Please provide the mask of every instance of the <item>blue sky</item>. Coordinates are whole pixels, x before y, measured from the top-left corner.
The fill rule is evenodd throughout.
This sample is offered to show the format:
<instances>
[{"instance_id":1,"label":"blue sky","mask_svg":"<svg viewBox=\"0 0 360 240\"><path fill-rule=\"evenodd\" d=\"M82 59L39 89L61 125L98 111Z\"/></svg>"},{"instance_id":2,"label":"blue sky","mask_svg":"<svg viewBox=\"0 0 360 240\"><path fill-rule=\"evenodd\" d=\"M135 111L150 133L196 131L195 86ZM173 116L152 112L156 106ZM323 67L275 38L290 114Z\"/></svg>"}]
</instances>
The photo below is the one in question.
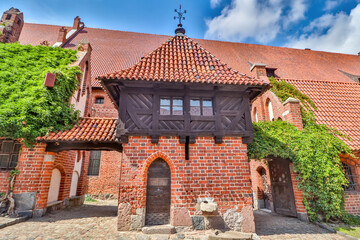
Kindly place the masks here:
<instances>
[{"instance_id":1,"label":"blue sky","mask_svg":"<svg viewBox=\"0 0 360 240\"><path fill-rule=\"evenodd\" d=\"M87 26L91 27L140 32L168 35L172 35L177 23L173 18L175 14L174 10L180 3L187 12L184 26L189 37L280 46L312 49L357 54L360 50L360 0L228 0L110 0L40 0L0 0L0 10L4 11L13 6L24 12L25 22L71 26L75 16L80 16Z\"/></svg>"}]
</instances>

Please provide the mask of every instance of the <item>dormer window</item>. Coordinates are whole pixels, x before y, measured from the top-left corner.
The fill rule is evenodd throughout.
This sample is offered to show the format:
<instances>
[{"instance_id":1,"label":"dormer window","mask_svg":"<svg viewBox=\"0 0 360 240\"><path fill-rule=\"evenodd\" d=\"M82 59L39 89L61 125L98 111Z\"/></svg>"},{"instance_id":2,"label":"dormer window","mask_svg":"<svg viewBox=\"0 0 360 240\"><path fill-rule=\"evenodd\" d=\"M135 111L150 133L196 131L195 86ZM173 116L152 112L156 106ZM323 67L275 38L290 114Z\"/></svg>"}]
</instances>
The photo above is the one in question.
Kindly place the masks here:
<instances>
[{"instance_id":1,"label":"dormer window","mask_svg":"<svg viewBox=\"0 0 360 240\"><path fill-rule=\"evenodd\" d=\"M190 101L190 115L197 116L212 116L213 114L213 108L212 99L210 98L192 98Z\"/></svg>"},{"instance_id":2,"label":"dormer window","mask_svg":"<svg viewBox=\"0 0 360 240\"><path fill-rule=\"evenodd\" d=\"M275 72L277 68L266 68L266 73L267 77L275 77Z\"/></svg>"},{"instance_id":3,"label":"dormer window","mask_svg":"<svg viewBox=\"0 0 360 240\"><path fill-rule=\"evenodd\" d=\"M160 102L160 115L183 115L183 99L180 97L161 97Z\"/></svg>"},{"instance_id":4,"label":"dormer window","mask_svg":"<svg viewBox=\"0 0 360 240\"><path fill-rule=\"evenodd\" d=\"M104 104L104 98L102 97L97 97L95 100L95 104Z\"/></svg>"}]
</instances>

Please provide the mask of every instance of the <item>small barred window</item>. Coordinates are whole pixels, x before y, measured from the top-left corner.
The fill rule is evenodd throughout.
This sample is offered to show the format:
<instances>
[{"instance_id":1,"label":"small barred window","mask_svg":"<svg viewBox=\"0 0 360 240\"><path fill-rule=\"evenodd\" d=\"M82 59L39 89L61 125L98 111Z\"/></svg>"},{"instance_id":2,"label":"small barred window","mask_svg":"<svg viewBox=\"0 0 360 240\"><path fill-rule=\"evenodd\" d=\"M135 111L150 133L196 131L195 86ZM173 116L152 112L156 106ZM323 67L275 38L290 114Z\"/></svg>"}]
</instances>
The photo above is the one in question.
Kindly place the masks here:
<instances>
[{"instance_id":1,"label":"small barred window","mask_svg":"<svg viewBox=\"0 0 360 240\"><path fill-rule=\"evenodd\" d=\"M348 165L344 163L342 163L345 174L345 176L347 179L349 183L347 186L344 186L345 191L356 191L356 184L354 180L354 176L352 172L351 166Z\"/></svg>"},{"instance_id":2,"label":"small barred window","mask_svg":"<svg viewBox=\"0 0 360 240\"><path fill-rule=\"evenodd\" d=\"M102 97L97 97L95 100L95 104L104 104L104 98Z\"/></svg>"}]
</instances>

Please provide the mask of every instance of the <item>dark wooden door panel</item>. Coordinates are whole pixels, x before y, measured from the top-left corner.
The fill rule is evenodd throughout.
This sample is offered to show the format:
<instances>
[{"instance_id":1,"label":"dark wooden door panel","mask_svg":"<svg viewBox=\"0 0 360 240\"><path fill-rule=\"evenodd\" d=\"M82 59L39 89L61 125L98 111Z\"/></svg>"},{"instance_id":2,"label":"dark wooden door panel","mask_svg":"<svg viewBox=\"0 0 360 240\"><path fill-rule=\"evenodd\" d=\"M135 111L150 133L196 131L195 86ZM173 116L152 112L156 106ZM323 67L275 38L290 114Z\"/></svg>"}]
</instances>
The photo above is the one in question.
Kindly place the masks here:
<instances>
[{"instance_id":1,"label":"dark wooden door panel","mask_svg":"<svg viewBox=\"0 0 360 240\"><path fill-rule=\"evenodd\" d=\"M271 182L272 192L274 205L274 209L277 213L289 216L297 216L296 212L296 208L291 178L289 167L289 161L282 159L278 158L268 162L269 166Z\"/></svg>"},{"instance_id":2,"label":"dark wooden door panel","mask_svg":"<svg viewBox=\"0 0 360 240\"><path fill-rule=\"evenodd\" d=\"M147 189L146 212L146 220L145 218L146 225L156 225L169 224L170 220L170 214L171 192L171 176L170 169L168 165L165 161L161 159L157 159L150 165L147 176Z\"/></svg>"}]
</instances>

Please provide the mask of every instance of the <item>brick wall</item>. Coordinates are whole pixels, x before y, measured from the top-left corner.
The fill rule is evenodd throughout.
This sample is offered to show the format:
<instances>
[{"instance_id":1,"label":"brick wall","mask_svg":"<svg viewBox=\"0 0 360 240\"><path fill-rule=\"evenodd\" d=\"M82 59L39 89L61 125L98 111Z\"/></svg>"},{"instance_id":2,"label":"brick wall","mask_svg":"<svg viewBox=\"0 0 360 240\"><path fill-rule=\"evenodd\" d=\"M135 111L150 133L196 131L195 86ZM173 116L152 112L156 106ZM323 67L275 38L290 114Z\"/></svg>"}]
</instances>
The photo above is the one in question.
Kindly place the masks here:
<instances>
[{"instance_id":1,"label":"brick wall","mask_svg":"<svg viewBox=\"0 0 360 240\"><path fill-rule=\"evenodd\" d=\"M55 167L60 170L62 176L58 200L62 201L70 197L70 189L75 160L78 151L67 151L58 153L58 154L46 152L46 144L42 143L36 143L31 150L23 145L18 162L17 168L20 172L19 176L16 179L14 191L14 194L27 193L35 193L36 203L35 209L43 209L47 207L48 194L51 180L52 171ZM1 171L0 174L1 183L0 188L0 192L6 192L8 185L8 181L9 171ZM78 185L79 193L82 193L82 185Z\"/></svg>"},{"instance_id":2,"label":"brick wall","mask_svg":"<svg viewBox=\"0 0 360 240\"><path fill-rule=\"evenodd\" d=\"M87 176L87 188L86 193L100 197L107 197L105 198L112 197L116 198L118 197L120 178L120 174L121 158L122 154L120 152L112 151L102 151L101 155L99 176ZM88 161L90 156L88 156L87 161Z\"/></svg>"},{"instance_id":3,"label":"brick wall","mask_svg":"<svg viewBox=\"0 0 360 240\"><path fill-rule=\"evenodd\" d=\"M147 171L151 163L157 158L161 158L167 162L171 171L171 208L175 209L179 208L188 210L191 216L199 214L196 208L197 199L204 197L213 197L218 205L220 215L223 215L227 210L237 207L239 211L250 208L250 216L244 215L244 218L249 225L247 231L254 231L254 224L252 216L252 193L251 189L249 164L247 158L247 145L242 143L242 139L237 137L225 137L223 144L215 144L213 137L196 137L196 144L189 144L189 152L190 160L185 160L185 144L179 144L179 137L159 137L159 144L151 144L151 137L142 137L130 136L128 144L124 144L123 149L124 153L121 172L120 194L119 199L120 205L128 203L131 205L131 214L135 215L139 209L144 209L146 206L146 193ZM119 222L123 216L120 212L119 214ZM123 231L131 227L126 227L122 226Z\"/></svg>"},{"instance_id":4,"label":"brick wall","mask_svg":"<svg viewBox=\"0 0 360 240\"><path fill-rule=\"evenodd\" d=\"M115 107L113 103L111 101L108 95L101 89L93 88L92 93L92 117L105 117L118 118L118 111ZM99 97L103 97L104 99L104 104L95 104L95 99Z\"/></svg>"},{"instance_id":5,"label":"brick wall","mask_svg":"<svg viewBox=\"0 0 360 240\"><path fill-rule=\"evenodd\" d=\"M268 105L268 101L271 101L273 110L273 115L275 120L280 119L284 121L287 121L295 125L298 129L302 129L303 127L299 101L295 99L290 99L281 104L278 97L273 93L270 90L266 92L252 103L252 111L251 115L253 121L256 121L255 113L257 113L257 117L258 121L270 121Z\"/></svg>"},{"instance_id":6,"label":"brick wall","mask_svg":"<svg viewBox=\"0 0 360 240\"><path fill-rule=\"evenodd\" d=\"M252 188L254 201L254 209L264 208L264 188L262 180L260 173L262 169L265 169L267 180L267 184L269 188L268 194L270 205L270 209L273 210L273 203L271 190L271 186L270 175L267 163L265 160L260 161L252 160L250 162Z\"/></svg>"},{"instance_id":7,"label":"brick wall","mask_svg":"<svg viewBox=\"0 0 360 240\"><path fill-rule=\"evenodd\" d=\"M360 153L358 152L354 152L355 156L359 158L357 159L356 159L350 156L346 155L341 156L341 161L345 163L351 167L351 169L353 176L352 176L356 185L356 190L352 191L346 191L345 194L345 210L350 213L356 215L360 215L360 159L359 161Z\"/></svg>"}]
</instances>

